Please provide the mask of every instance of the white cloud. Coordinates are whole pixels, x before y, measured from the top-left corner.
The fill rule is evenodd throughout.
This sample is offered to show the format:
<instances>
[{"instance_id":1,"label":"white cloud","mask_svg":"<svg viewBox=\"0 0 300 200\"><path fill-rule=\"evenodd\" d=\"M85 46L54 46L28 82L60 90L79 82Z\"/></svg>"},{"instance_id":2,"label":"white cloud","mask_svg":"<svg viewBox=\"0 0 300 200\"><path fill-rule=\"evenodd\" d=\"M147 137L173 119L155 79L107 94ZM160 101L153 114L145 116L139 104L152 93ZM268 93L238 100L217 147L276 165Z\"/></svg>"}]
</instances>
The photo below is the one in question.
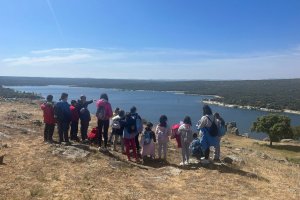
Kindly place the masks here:
<instances>
[{"instance_id":1,"label":"white cloud","mask_svg":"<svg viewBox=\"0 0 300 200\"><path fill-rule=\"evenodd\" d=\"M45 76L64 77L68 76L77 77L110 78L126 78L161 79L253 79L276 78L300 78L300 47L279 52L267 52L243 54L235 54L194 50L153 48L135 50L115 48L101 48L97 49L81 48L59 48L33 51L24 56L8 58L5 58L0 61L0 72L2 75ZM70 75L70 69L75 69Z\"/></svg>"}]
</instances>

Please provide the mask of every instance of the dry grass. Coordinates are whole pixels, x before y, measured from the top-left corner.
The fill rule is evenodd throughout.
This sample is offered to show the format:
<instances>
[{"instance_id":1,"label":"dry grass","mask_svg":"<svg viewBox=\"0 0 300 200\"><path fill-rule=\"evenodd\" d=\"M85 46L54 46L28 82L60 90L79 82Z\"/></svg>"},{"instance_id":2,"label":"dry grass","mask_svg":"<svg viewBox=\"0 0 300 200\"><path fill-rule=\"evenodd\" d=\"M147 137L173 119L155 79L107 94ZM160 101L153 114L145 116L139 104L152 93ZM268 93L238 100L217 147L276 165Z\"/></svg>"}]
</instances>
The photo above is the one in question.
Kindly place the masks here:
<instances>
[{"instance_id":1,"label":"dry grass","mask_svg":"<svg viewBox=\"0 0 300 200\"><path fill-rule=\"evenodd\" d=\"M299 154L297 144L284 150L277 148L270 148L259 142L245 138L231 136L227 136L223 139L222 148L223 156L230 155L237 155L245 160L246 165L218 165L212 164L206 167L196 164L186 168L181 168L177 165L180 161L180 154L173 143L169 145L168 164L152 162L140 167L129 164L125 161L124 155L114 152L108 155L100 153L93 153L84 161L76 162L52 155L51 147L42 143L43 126L39 126L34 121L42 119L42 114L37 104L25 103L16 103L0 102L0 131L12 137L2 139L1 143L7 143L10 148L4 148L0 151L7 154L4 160L5 164L0 166L0 199L175 199L284 199L300 199L300 166L290 162L281 162L285 157L296 158ZM182 170L179 175L171 175L169 168ZM94 120L91 126L95 126Z\"/></svg>"}]
</instances>

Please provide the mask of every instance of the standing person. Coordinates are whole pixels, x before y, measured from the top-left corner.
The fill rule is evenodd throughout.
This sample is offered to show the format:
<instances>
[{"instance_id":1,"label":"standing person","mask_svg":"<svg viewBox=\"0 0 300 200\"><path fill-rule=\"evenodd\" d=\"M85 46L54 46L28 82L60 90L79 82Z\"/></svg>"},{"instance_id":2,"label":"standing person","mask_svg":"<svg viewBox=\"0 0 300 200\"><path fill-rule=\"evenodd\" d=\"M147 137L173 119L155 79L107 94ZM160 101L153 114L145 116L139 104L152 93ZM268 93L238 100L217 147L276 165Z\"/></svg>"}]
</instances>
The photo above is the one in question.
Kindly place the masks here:
<instances>
[{"instance_id":1,"label":"standing person","mask_svg":"<svg viewBox=\"0 0 300 200\"><path fill-rule=\"evenodd\" d=\"M68 135L69 126L71 121L71 115L70 106L67 101L68 99L68 94L66 93L62 93L61 96L60 101L55 105L54 110L56 121L57 119L59 138L59 143L66 142L67 146L68 145L70 144L69 140Z\"/></svg>"},{"instance_id":2,"label":"standing person","mask_svg":"<svg viewBox=\"0 0 300 200\"><path fill-rule=\"evenodd\" d=\"M108 143L113 144L113 140L112 140L115 133L114 132L112 128L112 131L108 140ZM121 109L117 107L114 112L112 118L112 122L113 120L113 118L119 115L120 110Z\"/></svg>"},{"instance_id":3,"label":"standing person","mask_svg":"<svg viewBox=\"0 0 300 200\"><path fill-rule=\"evenodd\" d=\"M79 142L79 139L77 135L78 133L78 126L79 118L79 114L77 106L77 102L74 100L72 100L71 103L70 109L72 117L71 118L71 128L70 132L71 140L75 140L75 141Z\"/></svg>"},{"instance_id":4,"label":"standing person","mask_svg":"<svg viewBox=\"0 0 300 200\"><path fill-rule=\"evenodd\" d=\"M209 162L210 147L212 146L216 146L218 141L217 136L213 136L210 131L213 126L213 123L216 123L211 109L208 105L204 105L203 108L203 114L202 118L198 121L197 127L200 131L201 138L200 139L201 144L204 154L204 158L206 159L202 160L203 165L204 164L208 164Z\"/></svg>"},{"instance_id":5,"label":"standing person","mask_svg":"<svg viewBox=\"0 0 300 200\"><path fill-rule=\"evenodd\" d=\"M87 135L90 119L91 121L90 111L89 113L88 106L89 104L93 103L93 100L87 101L85 95L81 95L80 100L78 100L78 107L79 115L81 126L80 130L81 132L82 141L86 141L87 139Z\"/></svg>"},{"instance_id":6,"label":"standing person","mask_svg":"<svg viewBox=\"0 0 300 200\"><path fill-rule=\"evenodd\" d=\"M55 125L54 110L53 96L52 95L48 95L46 99L46 100L47 101L40 106L43 111L44 123L45 123L44 136L44 142L48 143L52 143L53 141L53 136Z\"/></svg>"},{"instance_id":7,"label":"standing person","mask_svg":"<svg viewBox=\"0 0 300 200\"><path fill-rule=\"evenodd\" d=\"M116 147L119 137L121 141L121 150L123 154L124 152L124 143L123 136L124 126L125 114L124 110L120 110L117 116L113 117L112 120L112 133L115 135L113 145L113 150L116 151Z\"/></svg>"},{"instance_id":8,"label":"standing person","mask_svg":"<svg viewBox=\"0 0 300 200\"><path fill-rule=\"evenodd\" d=\"M171 131L169 127L168 128L167 120L168 120L166 115L162 115L159 120L159 124L157 125L155 133L157 137L158 145L158 156L160 160L162 156L162 154L161 156L163 150L164 160L168 159L167 158L167 146L169 141L169 137L171 133Z\"/></svg>"},{"instance_id":9,"label":"standing person","mask_svg":"<svg viewBox=\"0 0 300 200\"><path fill-rule=\"evenodd\" d=\"M221 117L219 113L215 113L214 115L215 119L218 129L218 133L216 146L214 146L215 150L214 155L214 161L220 161L220 143L221 139L225 134L226 130L225 129L225 122L223 118Z\"/></svg>"},{"instance_id":10,"label":"standing person","mask_svg":"<svg viewBox=\"0 0 300 200\"><path fill-rule=\"evenodd\" d=\"M132 118L136 120L137 132L136 136L135 137L135 142L138 154L140 153L140 147L141 149L139 142L139 134L143 131L143 127L142 120L138 113L137 114L137 109L134 105L130 110L130 114Z\"/></svg>"},{"instance_id":11,"label":"standing person","mask_svg":"<svg viewBox=\"0 0 300 200\"><path fill-rule=\"evenodd\" d=\"M98 123L99 139L99 150L107 150L108 134L109 125L109 121L113 114L112 111L111 104L109 103L108 96L107 94L103 93L102 95L101 93L100 99L96 102L97 110L96 115L98 119ZM102 133L104 137L104 148L102 148Z\"/></svg>"},{"instance_id":12,"label":"standing person","mask_svg":"<svg viewBox=\"0 0 300 200\"><path fill-rule=\"evenodd\" d=\"M182 161L180 164L181 166L190 164L189 163L190 152L189 149L190 143L192 142L193 138L192 133L193 135L192 129L192 125L191 118L188 116L187 115L184 119L183 124L179 127L178 131L181 139L182 153Z\"/></svg>"},{"instance_id":13,"label":"standing person","mask_svg":"<svg viewBox=\"0 0 300 200\"><path fill-rule=\"evenodd\" d=\"M132 119L131 113L127 113L126 115L125 122L125 127L123 133L124 142L126 151L126 156L127 154L128 161L131 161L130 154L130 149L131 147L133 151L133 155L136 160L136 162L139 162L139 157L138 159L136 147L135 138L138 132L137 131L136 121L133 117Z\"/></svg>"},{"instance_id":14,"label":"standing person","mask_svg":"<svg viewBox=\"0 0 300 200\"><path fill-rule=\"evenodd\" d=\"M142 134L140 143L142 146L142 148L141 155L143 159L146 156L150 155L153 160L155 157L155 144L154 144L156 141L155 133L152 131L153 125L151 122L148 122L145 129L144 133Z\"/></svg>"}]
</instances>

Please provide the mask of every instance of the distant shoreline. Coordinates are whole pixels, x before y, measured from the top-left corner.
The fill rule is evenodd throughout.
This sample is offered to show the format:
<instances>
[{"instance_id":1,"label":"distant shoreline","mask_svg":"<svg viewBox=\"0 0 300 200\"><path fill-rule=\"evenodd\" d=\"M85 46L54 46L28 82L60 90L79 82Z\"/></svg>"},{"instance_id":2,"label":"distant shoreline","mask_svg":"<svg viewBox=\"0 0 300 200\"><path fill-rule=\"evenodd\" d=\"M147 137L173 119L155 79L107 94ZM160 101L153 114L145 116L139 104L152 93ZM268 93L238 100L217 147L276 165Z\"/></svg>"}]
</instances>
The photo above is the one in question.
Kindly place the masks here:
<instances>
[{"instance_id":1,"label":"distant shoreline","mask_svg":"<svg viewBox=\"0 0 300 200\"><path fill-rule=\"evenodd\" d=\"M300 115L300 111L286 109L280 110L264 108L261 108L253 106L248 105L244 106L235 104L227 104L220 102L209 100L202 100L203 103L206 104L214 105L219 106L231 108L236 108L240 109L253 110L269 112L278 113L284 113L295 114ZM217 98L218 98L218 96L214 96Z\"/></svg>"}]
</instances>

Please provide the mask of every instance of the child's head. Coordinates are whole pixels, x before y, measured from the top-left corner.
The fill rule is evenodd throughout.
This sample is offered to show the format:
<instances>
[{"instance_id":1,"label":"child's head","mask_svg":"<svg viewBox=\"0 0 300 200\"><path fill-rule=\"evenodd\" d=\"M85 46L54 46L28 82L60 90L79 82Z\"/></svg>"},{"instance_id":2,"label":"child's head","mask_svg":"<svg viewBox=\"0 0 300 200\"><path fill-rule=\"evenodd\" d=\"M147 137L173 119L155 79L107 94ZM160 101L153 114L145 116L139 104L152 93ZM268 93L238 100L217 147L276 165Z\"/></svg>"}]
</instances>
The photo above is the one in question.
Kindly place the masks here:
<instances>
[{"instance_id":1,"label":"child's head","mask_svg":"<svg viewBox=\"0 0 300 200\"><path fill-rule=\"evenodd\" d=\"M118 114L121 118L125 116L125 111L124 110L120 110Z\"/></svg>"},{"instance_id":2,"label":"child's head","mask_svg":"<svg viewBox=\"0 0 300 200\"><path fill-rule=\"evenodd\" d=\"M119 114L120 110L121 109L117 107L114 112L115 114Z\"/></svg>"},{"instance_id":3,"label":"child's head","mask_svg":"<svg viewBox=\"0 0 300 200\"><path fill-rule=\"evenodd\" d=\"M193 139L195 139L199 136L198 135L197 133L193 133Z\"/></svg>"},{"instance_id":4,"label":"child's head","mask_svg":"<svg viewBox=\"0 0 300 200\"><path fill-rule=\"evenodd\" d=\"M103 100L109 101L108 96L106 93L102 93L100 96L100 99L105 99Z\"/></svg>"},{"instance_id":5,"label":"child's head","mask_svg":"<svg viewBox=\"0 0 300 200\"><path fill-rule=\"evenodd\" d=\"M146 127L147 129L151 130L153 128L153 124L151 122L147 122Z\"/></svg>"},{"instance_id":6,"label":"child's head","mask_svg":"<svg viewBox=\"0 0 300 200\"><path fill-rule=\"evenodd\" d=\"M166 127L167 125L167 123L168 119L166 115L161 115L159 119L159 124L160 122L159 126Z\"/></svg>"},{"instance_id":7,"label":"child's head","mask_svg":"<svg viewBox=\"0 0 300 200\"><path fill-rule=\"evenodd\" d=\"M191 118L188 116L186 116L183 121L184 123L185 124L192 125Z\"/></svg>"},{"instance_id":8,"label":"child's head","mask_svg":"<svg viewBox=\"0 0 300 200\"><path fill-rule=\"evenodd\" d=\"M68 94L66 93L62 93L61 96L60 100L63 101L67 101L68 99Z\"/></svg>"},{"instance_id":9,"label":"child's head","mask_svg":"<svg viewBox=\"0 0 300 200\"><path fill-rule=\"evenodd\" d=\"M214 115L214 116L216 119L220 119L220 114L216 112Z\"/></svg>"},{"instance_id":10,"label":"child's head","mask_svg":"<svg viewBox=\"0 0 300 200\"><path fill-rule=\"evenodd\" d=\"M130 109L130 113L135 114L137 112L137 108L134 106Z\"/></svg>"},{"instance_id":11,"label":"child's head","mask_svg":"<svg viewBox=\"0 0 300 200\"><path fill-rule=\"evenodd\" d=\"M53 100L53 95L48 95L46 99L48 102L52 102Z\"/></svg>"},{"instance_id":12,"label":"child's head","mask_svg":"<svg viewBox=\"0 0 300 200\"><path fill-rule=\"evenodd\" d=\"M80 98L80 99L84 104L86 101L86 96L85 95L81 95Z\"/></svg>"},{"instance_id":13,"label":"child's head","mask_svg":"<svg viewBox=\"0 0 300 200\"><path fill-rule=\"evenodd\" d=\"M76 100L71 100L71 104L72 106L76 106L77 103Z\"/></svg>"}]
</instances>

